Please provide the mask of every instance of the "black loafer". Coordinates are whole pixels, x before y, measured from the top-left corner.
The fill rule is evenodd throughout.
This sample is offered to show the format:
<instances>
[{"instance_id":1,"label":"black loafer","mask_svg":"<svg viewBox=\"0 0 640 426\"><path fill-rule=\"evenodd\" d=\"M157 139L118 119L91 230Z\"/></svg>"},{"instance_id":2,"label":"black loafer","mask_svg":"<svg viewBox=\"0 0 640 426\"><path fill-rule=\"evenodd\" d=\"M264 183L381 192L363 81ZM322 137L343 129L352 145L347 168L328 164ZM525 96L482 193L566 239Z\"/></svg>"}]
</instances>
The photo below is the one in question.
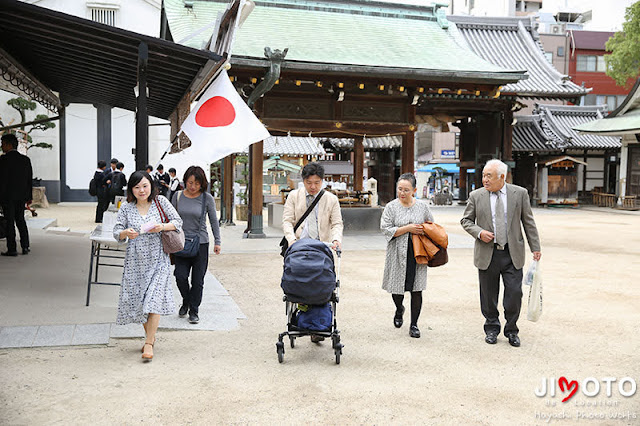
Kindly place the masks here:
<instances>
[{"instance_id":1,"label":"black loafer","mask_svg":"<svg viewBox=\"0 0 640 426\"><path fill-rule=\"evenodd\" d=\"M490 333L487 333L485 338L485 342L489 344L496 344L497 342L497 333L493 332L488 332Z\"/></svg>"},{"instance_id":2,"label":"black loafer","mask_svg":"<svg viewBox=\"0 0 640 426\"><path fill-rule=\"evenodd\" d=\"M507 333L508 340L510 345L514 347L520 347L521 343L519 338L517 334L515 333L509 333L508 335Z\"/></svg>"},{"instance_id":3,"label":"black loafer","mask_svg":"<svg viewBox=\"0 0 640 426\"><path fill-rule=\"evenodd\" d=\"M191 312L189 315L189 322L192 324L197 324L199 321L199 317L197 313Z\"/></svg>"},{"instance_id":4,"label":"black loafer","mask_svg":"<svg viewBox=\"0 0 640 426\"><path fill-rule=\"evenodd\" d=\"M6 251L8 252L4 252L0 253L3 256L8 256L13 257L18 256L18 255L17 251Z\"/></svg>"},{"instance_id":5,"label":"black loafer","mask_svg":"<svg viewBox=\"0 0 640 426\"><path fill-rule=\"evenodd\" d=\"M30 250L30 249L28 246L27 248L23 248L22 250L22 254L25 255L29 254Z\"/></svg>"},{"instance_id":6,"label":"black loafer","mask_svg":"<svg viewBox=\"0 0 640 426\"><path fill-rule=\"evenodd\" d=\"M394 316L394 325L396 328L400 328L403 324L403 315L405 311L404 305L399 313L397 310L396 313Z\"/></svg>"},{"instance_id":7,"label":"black loafer","mask_svg":"<svg viewBox=\"0 0 640 426\"><path fill-rule=\"evenodd\" d=\"M182 317L186 316L189 308L188 304L183 304L179 310L179 316Z\"/></svg>"},{"instance_id":8,"label":"black loafer","mask_svg":"<svg viewBox=\"0 0 640 426\"><path fill-rule=\"evenodd\" d=\"M421 334L419 329L416 325L412 325L410 328L409 333L410 337L415 338L420 338Z\"/></svg>"}]
</instances>

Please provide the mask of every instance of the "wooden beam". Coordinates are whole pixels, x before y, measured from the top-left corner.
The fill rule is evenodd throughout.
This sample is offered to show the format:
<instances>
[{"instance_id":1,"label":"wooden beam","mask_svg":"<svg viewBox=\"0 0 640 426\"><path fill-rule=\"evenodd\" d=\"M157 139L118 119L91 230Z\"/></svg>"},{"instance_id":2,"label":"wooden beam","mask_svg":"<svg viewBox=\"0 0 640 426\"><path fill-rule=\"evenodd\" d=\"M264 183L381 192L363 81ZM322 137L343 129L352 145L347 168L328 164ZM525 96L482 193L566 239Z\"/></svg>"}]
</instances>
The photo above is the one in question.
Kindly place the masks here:
<instances>
[{"instance_id":1,"label":"wooden beam","mask_svg":"<svg viewBox=\"0 0 640 426\"><path fill-rule=\"evenodd\" d=\"M349 121L300 119L283 119L263 118L262 121L269 130L286 132L291 131L299 131L305 133L311 132L332 131L343 134L354 133L372 135L400 134L409 131L414 132L418 127L412 123L365 122Z\"/></svg>"}]
</instances>

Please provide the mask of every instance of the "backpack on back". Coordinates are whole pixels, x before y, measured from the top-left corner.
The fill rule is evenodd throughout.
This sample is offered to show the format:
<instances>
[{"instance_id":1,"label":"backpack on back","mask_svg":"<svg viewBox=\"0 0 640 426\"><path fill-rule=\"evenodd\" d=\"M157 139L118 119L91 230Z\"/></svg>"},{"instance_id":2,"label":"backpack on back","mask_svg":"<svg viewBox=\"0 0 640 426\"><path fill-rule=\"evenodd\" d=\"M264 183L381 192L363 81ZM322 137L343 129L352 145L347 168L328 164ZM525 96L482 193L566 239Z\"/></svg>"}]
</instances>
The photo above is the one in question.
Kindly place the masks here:
<instances>
[{"instance_id":1,"label":"backpack on back","mask_svg":"<svg viewBox=\"0 0 640 426\"><path fill-rule=\"evenodd\" d=\"M97 196L97 193L98 185L96 180L95 177L90 180L89 187L88 191L91 196Z\"/></svg>"}]
</instances>

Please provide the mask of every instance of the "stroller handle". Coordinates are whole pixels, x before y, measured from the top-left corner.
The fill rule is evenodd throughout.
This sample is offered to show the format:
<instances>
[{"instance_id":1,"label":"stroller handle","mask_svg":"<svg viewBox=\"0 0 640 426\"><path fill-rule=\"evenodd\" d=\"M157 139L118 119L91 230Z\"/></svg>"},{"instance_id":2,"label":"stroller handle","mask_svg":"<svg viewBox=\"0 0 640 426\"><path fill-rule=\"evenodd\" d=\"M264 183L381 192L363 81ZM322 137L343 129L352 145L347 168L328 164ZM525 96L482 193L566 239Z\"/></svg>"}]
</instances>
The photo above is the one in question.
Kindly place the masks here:
<instances>
[{"instance_id":1,"label":"stroller handle","mask_svg":"<svg viewBox=\"0 0 640 426\"><path fill-rule=\"evenodd\" d=\"M335 249L333 248L333 244L334 243L330 242L323 241L323 243L336 252L337 257L340 258L341 256L342 250L339 245L338 247L337 245Z\"/></svg>"}]
</instances>

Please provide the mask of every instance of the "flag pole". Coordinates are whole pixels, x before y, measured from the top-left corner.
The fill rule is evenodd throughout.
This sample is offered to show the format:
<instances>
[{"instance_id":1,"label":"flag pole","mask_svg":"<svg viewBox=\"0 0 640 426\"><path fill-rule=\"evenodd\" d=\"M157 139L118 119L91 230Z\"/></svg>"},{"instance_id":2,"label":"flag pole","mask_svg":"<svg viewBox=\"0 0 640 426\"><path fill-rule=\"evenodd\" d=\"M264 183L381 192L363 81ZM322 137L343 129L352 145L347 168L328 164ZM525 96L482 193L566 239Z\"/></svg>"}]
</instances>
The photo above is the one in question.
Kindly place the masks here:
<instances>
[{"instance_id":1,"label":"flag pole","mask_svg":"<svg viewBox=\"0 0 640 426\"><path fill-rule=\"evenodd\" d=\"M167 148L161 157L156 164L154 168L158 168L157 167L162 161L165 157L170 151L173 144L177 139L181 131L179 131L174 137L169 144Z\"/></svg>"}]
</instances>

